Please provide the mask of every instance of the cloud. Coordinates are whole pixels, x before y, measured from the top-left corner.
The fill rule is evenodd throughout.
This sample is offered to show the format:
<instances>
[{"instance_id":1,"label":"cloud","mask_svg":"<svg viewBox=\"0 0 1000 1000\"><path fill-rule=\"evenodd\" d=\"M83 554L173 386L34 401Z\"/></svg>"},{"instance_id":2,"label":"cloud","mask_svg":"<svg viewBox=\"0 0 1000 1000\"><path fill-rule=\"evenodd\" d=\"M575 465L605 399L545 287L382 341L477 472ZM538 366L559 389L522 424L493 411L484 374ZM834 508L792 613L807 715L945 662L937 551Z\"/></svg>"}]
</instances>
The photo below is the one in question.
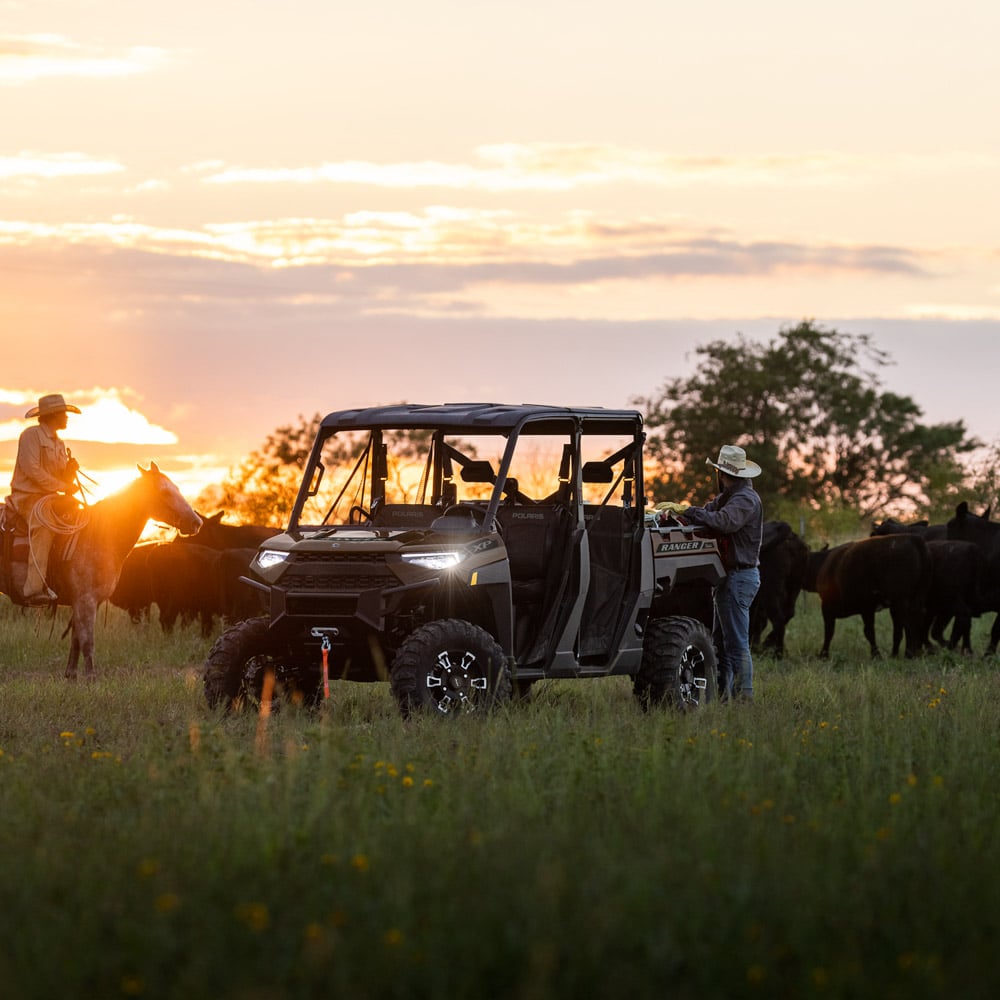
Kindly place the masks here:
<instances>
[{"instance_id":1,"label":"cloud","mask_svg":"<svg viewBox=\"0 0 1000 1000\"><path fill-rule=\"evenodd\" d=\"M474 163L447 163L436 161L381 163L369 161L342 161L295 167L214 167L202 179L210 184L351 184L390 188L414 189L431 187L494 192L529 191L567 191L586 186L626 183L660 185L676 185L705 181L750 184L775 184L793 182L824 183L846 176L852 163L847 157L830 155L732 158L716 157L678 157L645 150L632 150L611 146L538 143L534 144L509 144L479 147Z\"/></svg>"},{"instance_id":2,"label":"cloud","mask_svg":"<svg viewBox=\"0 0 1000 1000\"><path fill-rule=\"evenodd\" d=\"M421 213L352 213L339 220L286 219L216 224L190 229L160 228L132 221L55 224L0 221L0 247L71 246L117 248L169 256L179 264L199 258L317 274L313 269L323 269L320 284L328 295L349 294L352 287L400 287L408 273L429 286L462 287L478 281L510 281L559 285L625 278L756 275L796 270L929 275L942 255L923 255L919 250L896 246L817 244L739 239L728 233L677 228L667 220L601 221L588 213L553 223L532 222L504 211L481 212L433 208Z\"/></svg>"},{"instance_id":3,"label":"cloud","mask_svg":"<svg viewBox=\"0 0 1000 1000\"><path fill-rule=\"evenodd\" d=\"M48 154L23 151L15 155L0 156L0 180L44 180L57 178L104 175L124 171L124 167L115 161L96 159L91 158L82 153L72 152L57 154Z\"/></svg>"},{"instance_id":4,"label":"cloud","mask_svg":"<svg viewBox=\"0 0 1000 1000\"><path fill-rule=\"evenodd\" d=\"M931 155L865 156L823 152L789 155L675 156L656 151L603 144L510 143L478 147L471 162L409 161L390 163L354 160L295 166L239 166L210 161L188 169L209 184L361 185L397 189L440 188L497 193L522 191L565 192L587 187L621 184L673 187L708 184L736 187L804 187L855 186L860 182L894 176L996 167L996 157L948 152Z\"/></svg>"},{"instance_id":5,"label":"cloud","mask_svg":"<svg viewBox=\"0 0 1000 1000\"><path fill-rule=\"evenodd\" d=\"M980 305L953 303L944 304L917 303L907 307L906 314L915 319L937 319L955 321L1000 320L1000 305Z\"/></svg>"},{"instance_id":6,"label":"cloud","mask_svg":"<svg viewBox=\"0 0 1000 1000\"><path fill-rule=\"evenodd\" d=\"M85 45L58 34L37 34L33 35L0 35L0 84L21 85L47 78L60 77L108 78L128 76L150 71L164 62L166 53L161 49L145 46L135 46L122 49L108 49Z\"/></svg>"},{"instance_id":7,"label":"cloud","mask_svg":"<svg viewBox=\"0 0 1000 1000\"><path fill-rule=\"evenodd\" d=\"M87 441L114 444L158 445L175 445L178 440L177 435L149 421L147 417L123 398L139 395L127 388L111 387L63 393L67 401L83 410L81 414L71 414L71 428L63 435L75 441ZM25 412L36 405L38 398L45 393L15 389L0 389L0 404L25 408ZM26 419L20 416L0 422L0 441L16 440L25 427Z\"/></svg>"}]
</instances>

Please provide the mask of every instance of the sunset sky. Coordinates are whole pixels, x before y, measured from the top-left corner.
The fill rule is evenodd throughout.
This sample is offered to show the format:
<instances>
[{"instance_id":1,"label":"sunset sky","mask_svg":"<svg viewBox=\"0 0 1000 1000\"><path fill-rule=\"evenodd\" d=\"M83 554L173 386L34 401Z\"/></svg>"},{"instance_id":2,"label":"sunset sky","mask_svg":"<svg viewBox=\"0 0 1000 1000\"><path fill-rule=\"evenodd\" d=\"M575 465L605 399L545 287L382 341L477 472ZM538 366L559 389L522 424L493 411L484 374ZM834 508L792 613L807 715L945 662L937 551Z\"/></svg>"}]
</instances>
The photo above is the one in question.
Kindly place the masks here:
<instances>
[{"instance_id":1,"label":"sunset sky","mask_svg":"<svg viewBox=\"0 0 1000 1000\"><path fill-rule=\"evenodd\" d=\"M1000 247L996 206L1000 161L1000 6L991 0L880 0L720 2L545 0L210 0L0 0L0 489L5 493L24 413L41 393L61 392L84 410L63 434L83 466L106 484L117 483L112 467L156 460L191 496L298 415L380 402L478 399L624 406L692 367L694 346L741 333L762 341L804 318L872 338L897 362L881 374L888 388L913 396L931 422L959 419L986 442L1000 439L995 381L1000 362Z\"/></svg>"}]
</instances>

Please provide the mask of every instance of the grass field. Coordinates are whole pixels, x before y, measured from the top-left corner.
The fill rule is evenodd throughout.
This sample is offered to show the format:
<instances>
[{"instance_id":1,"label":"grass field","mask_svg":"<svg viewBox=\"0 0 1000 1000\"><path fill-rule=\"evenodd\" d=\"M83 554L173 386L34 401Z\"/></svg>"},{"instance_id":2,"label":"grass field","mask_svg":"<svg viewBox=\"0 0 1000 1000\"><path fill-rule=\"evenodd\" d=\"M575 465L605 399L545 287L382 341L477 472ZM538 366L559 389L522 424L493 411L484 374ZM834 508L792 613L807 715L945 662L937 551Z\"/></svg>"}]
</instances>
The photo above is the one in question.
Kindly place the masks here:
<instances>
[{"instance_id":1,"label":"grass field","mask_svg":"<svg viewBox=\"0 0 1000 1000\"><path fill-rule=\"evenodd\" d=\"M830 662L817 661L822 625L812 596L791 625L786 660L758 659L755 705L711 705L692 717L637 709L628 680L543 682L532 700L487 718L400 721L385 685L334 685L334 699L317 714L285 709L269 718L223 718L207 711L197 673L208 644L191 630L164 637L156 625L135 627L118 613L100 617L98 681L73 685L62 679L66 645L50 618L0 605L0 992L5 1000L68 998L477 998L994 997L1000 989L998 961L1000 693L996 662L942 654L915 661L869 659L858 619L840 623ZM980 620L974 641L981 651L990 621Z\"/></svg>"}]
</instances>

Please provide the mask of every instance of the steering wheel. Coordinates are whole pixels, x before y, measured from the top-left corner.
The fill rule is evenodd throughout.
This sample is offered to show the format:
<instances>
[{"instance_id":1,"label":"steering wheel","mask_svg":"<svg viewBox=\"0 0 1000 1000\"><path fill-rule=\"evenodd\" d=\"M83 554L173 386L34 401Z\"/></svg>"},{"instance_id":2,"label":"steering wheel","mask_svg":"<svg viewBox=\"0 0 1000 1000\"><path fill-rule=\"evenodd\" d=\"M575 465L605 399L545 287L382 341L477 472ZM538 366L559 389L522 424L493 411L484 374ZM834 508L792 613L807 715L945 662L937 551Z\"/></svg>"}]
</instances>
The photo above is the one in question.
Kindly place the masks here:
<instances>
[{"instance_id":1,"label":"steering wheel","mask_svg":"<svg viewBox=\"0 0 1000 1000\"><path fill-rule=\"evenodd\" d=\"M483 524L485 520L485 509L468 505L456 504L446 508L442 516L447 517L464 517L470 519L478 526Z\"/></svg>"},{"instance_id":2,"label":"steering wheel","mask_svg":"<svg viewBox=\"0 0 1000 1000\"><path fill-rule=\"evenodd\" d=\"M461 531L480 527L485 523L486 515L485 508L475 507L463 504L456 504L447 507L442 514L431 524L434 530L448 530Z\"/></svg>"},{"instance_id":3,"label":"steering wheel","mask_svg":"<svg viewBox=\"0 0 1000 1000\"><path fill-rule=\"evenodd\" d=\"M359 524L365 521L370 521L371 517L370 513L361 506L359 505L355 505L350 508L348 520L348 524ZM355 518L356 513L358 516L357 521Z\"/></svg>"}]
</instances>

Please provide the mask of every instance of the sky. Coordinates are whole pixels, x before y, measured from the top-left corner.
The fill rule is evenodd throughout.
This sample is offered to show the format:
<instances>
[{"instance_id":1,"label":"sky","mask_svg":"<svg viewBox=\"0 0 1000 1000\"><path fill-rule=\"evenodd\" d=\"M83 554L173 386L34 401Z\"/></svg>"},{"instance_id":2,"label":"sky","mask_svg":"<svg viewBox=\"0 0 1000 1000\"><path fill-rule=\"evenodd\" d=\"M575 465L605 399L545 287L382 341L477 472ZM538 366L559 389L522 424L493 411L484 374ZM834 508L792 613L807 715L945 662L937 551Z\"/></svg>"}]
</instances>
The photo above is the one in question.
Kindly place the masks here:
<instances>
[{"instance_id":1,"label":"sky","mask_svg":"<svg viewBox=\"0 0 1000 1000\"><path fill-rule=\"evenodd\" d=\"M676 0L368 0L0 0L0 490L6 491L25 411L44 393L60 392L83 410L62 435L105 493L153 459L191 496L222 477L278 427L312 414L365 404L465 400L627 406L694 368L696 346L741 335L764 341L803 319L872 338L895 362L879 374L886 388L913 397L930 423L961 419L985 443L1000 439L994 382L1000 359L1000 250L995 191L1000 173L1000 6L991 0L869 0L682 3Z\"/></svg>"}]
</instances>

